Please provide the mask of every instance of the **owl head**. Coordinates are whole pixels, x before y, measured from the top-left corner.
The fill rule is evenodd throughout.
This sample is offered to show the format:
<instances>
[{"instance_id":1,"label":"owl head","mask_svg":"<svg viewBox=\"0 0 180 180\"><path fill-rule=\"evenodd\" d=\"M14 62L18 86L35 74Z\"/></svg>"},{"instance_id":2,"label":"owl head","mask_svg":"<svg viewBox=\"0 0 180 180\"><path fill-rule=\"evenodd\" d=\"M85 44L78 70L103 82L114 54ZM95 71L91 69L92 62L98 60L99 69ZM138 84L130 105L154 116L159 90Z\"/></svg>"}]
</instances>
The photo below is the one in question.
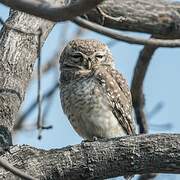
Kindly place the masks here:
<instances>
[{"instance_id":1,"label":"owl head","mask_svg":"<svg viewBox=\"0 0 180 180\"><path fill-rule=\"evenodd\" d=\"M60 59L60 69L61 71L65 70L76 71L91 71L96 68L104 66L109 66L113 67L114 66L112 56L109 49L107 45L96 40L89 40L91 39L85 40L81 39L77 39L69 42L62 52Z\"/></svg>"}]
</instances>

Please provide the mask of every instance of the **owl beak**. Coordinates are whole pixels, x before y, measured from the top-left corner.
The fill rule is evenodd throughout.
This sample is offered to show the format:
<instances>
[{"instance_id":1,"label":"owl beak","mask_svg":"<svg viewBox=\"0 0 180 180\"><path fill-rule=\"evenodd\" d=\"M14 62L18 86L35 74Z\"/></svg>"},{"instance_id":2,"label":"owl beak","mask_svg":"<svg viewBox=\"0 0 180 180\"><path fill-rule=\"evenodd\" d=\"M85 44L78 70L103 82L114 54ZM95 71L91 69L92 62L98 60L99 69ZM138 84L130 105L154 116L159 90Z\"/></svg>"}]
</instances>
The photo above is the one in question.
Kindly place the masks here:
<instances>
[{"instance_id":1,"label":"owl beak","mask_svg":"<svg viewBox=\"0 0 180 180\"><path fill-rule=\"evenodd\" d=\"M87 60L87 67L89 70L93 67L92 66L91 60L92 61L89 57Z\"/></svg>"}]
</instances>

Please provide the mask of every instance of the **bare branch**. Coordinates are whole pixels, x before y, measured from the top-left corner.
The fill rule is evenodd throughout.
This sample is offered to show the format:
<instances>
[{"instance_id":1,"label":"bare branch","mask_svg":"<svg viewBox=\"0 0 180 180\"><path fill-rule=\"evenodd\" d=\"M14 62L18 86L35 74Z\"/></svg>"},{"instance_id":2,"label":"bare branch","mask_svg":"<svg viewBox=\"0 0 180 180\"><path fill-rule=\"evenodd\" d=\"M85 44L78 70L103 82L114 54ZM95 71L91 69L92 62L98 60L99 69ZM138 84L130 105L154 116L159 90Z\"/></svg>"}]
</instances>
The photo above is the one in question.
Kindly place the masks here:
<instances>
[{"instance_id":1,"label":"bare branch","mask_svg":"<svg viewBox=\"0 0 180 180\"><path fill-rule=\"evenodd\" d=\"M8 0L0 0L0 2L14 9L31 14L32 15L56 22L61 21L69 20L74 18L75 17L83 14L90 10L103 1L104 0L79 0L78 3L73 3L64 7L55 5L54 4L44 0L12 0L14 1Z\"/></svg>"},{"instance_id":2,"label":"bare branch","mask_svg":"<svg viewBox=\"0 0 180 180\"><path fill-rule=\"evenodd\" d=\"M159 113L162 109L164 107L164 103L161 101L157 103L153 108L152 110L151 108L151 111L147 113L148 119L152 119L152 117Z\"/></svg>"},{"instance_id":3,"label":"bare branch","mask_svg":"<svg viewBox=\"0 0 180 180\"><path fill-rule=\"evenodd\" d=\"M33 35L38 33L38 29L42 28L43 33L42 38L42 46L48 34L52 29L54 24L52 22L45 20L16 11L11 10L10 15L8 19L5 24L1 30L0 37L0 58L1 56L0 67L1 71L0 76L0 129L0 135L4 138L0 138L0 142L3 139L4 141L0 143L0 146L7 145L7 146L11 144L11 133L10 133L13 128L18 110L24 98L26 89L32 74L33 70L33 66L37 57L37 51L38 39L36 35Z\"/></svg>"},{"instance_id":4,"label":"bare branch","mask_svg":"<svg viewBox=\"0 0 180 180\"><path fill-rule=\"evenodd\" d=\"M28 175L22 171L18 169L5 160L1 158L0 159L0 166L9 171L13 173L13 174L26 180L37 180L37 179L29 175Z\"/></svg>"},{"instance_id":5,"label":"bare branch","mask_svg":"<svg viewBox=\"0 0 180 180\"><path fill-rule=\"evenodd\" d=\"M149 1L145 0L105 0L102 4L98 5L98 9L94 9L85 14L89 21L92 21L103 26L108 27L113 29L130 31L137 32L143 32L157 36L163 39L180 39L180 2L173 3L173 1L167 0L153 0Z\"/></svg>"},{"instance_id":6,"label":"bare branch","mask_svg":"<svg viewBox=\"0 0 180 180\"><path fill-rule=\"evenodd\" d=\"M146 73L152 57L157 47L153 46L146 45L141 51L136 64L134 71L133 79L132 80L131 89L133 105L135 111L137 123L139 126L139 132L142 133L146 133L148 132L148 128L146 118L146 116L144 112L144 106L145 102L144 101L143 88L143 84Z\"/></svg>"},{"instance_id":7,"label":"bare branch","mask_svg":"<svg viewBox=\"0 0 180 180\"><path fill-rule=\"evenodd\" d=\"M23 123L25 118L35 109L38 104L37 98L28 108L17 120L14 126L14 131L16 131L21 128L22 124ZM42 102L46 99L47 99L51 96L52 96L59 86L59 84L57 81L52 88L46 93L42 96Z\"/></svg>"},{"instance_id":8,"label":"bare branch","mask_svg":"<svg viewBox=\"0 0 180 180\"><path fill-rule=\"evenodd\" d=\"M69 179L73 180L96 179L110 178L124 175L152 173L173 173L177 174L180 173L180 134L154 134L152 135L147 135L127 136L111 139L107 139L91 142L83 142L78 145L70 146L60 149L54 149L47 151L23 145L24 146L15 146L11 148L11 154L9 153L4 154L3 156L16 167L21 167L21 169L39 179L59 180L60 179L64 180ZM4 174L4 179L14 179L14 176L10 173L6 172L2 169L0 169L0 178L1 180Z\"/></svg>"},{"instance_id":9,"label":"bare branch","mask_svg":"<svg viewBox=\"0 0 180 180\"><path fill-rule=\"evenodd\" d=\"M162 0L150 0L152 1L140 0L136 1L132 0L107 0L98 5L98 9L93 9L86 14L86 16L89 20L110 28L121 30L133 31L140 32L144 32L163 37L161 39L167 38L172 39L170 38L176 39L180 38L180 28L179 24L180 20L180 3L177 2L176 4L170 1ZM22 7L22 10L28 9L32 4L32 11L34 11L38 14L42 8L43 16L48 16L49 8L53 15L52 19L55 18L58 22L58 16L59 16L65 19L70 16L75 17L71 14L77 13L77 8L80 14L80 7L74 8L77 5L74 2L67 7L63 7L61 7L65 5L65 0L56 0L50 3L46 1L41 0L37 1L33 0L12 0L14 1L6 0L0 0L0 2L8 4L14 4L14 6L20 6L18 2L23 2L27 3L27 8ZM84 1L85 8L84 11L85 12L91 8L87 3L91 3L93 8L94 1L88 0L90 1ZM52 11L57 9L51 7L57 7L64 8L64 12L58 15ZM56 6L56 2L61 4ZM99 8L102 11L98 11ZM72 11L73 8L75 12ZM37 7L35 8L35 4ZM67 12L65 9L67 8ZM106 15L104 18L104 14Z\"/></svg>"},{"instance_id":10,"label":"bare branch","mask_svg":"<svg viewBox=\"0 0 180 180\"><path fill-rule=\"evenodd\" d=\"M42 128L42 124L41 111L42 104L41 91L41 77L42 79L41 74L41 45L42 47L41 43L42 29L39 29L38 44L37 52L38 58L37 72L38 76L37 96L38 108L37 124L37 128L39 131L39 138L41 133Z\"/></svg>"},{"instance_id":11,"label":"bare branch","mask_svg":"<svg viewBox=\"0 0 180 180\"><path fill-rule=\"evenodd\" d=\"M170 40L165 40L153 38L147 39L142 38L138 37L132 37L125 35L116 32L111 29L107 28L95 23L91 22L79 17L77 17L72 21L79 25L83 27L91 30L98 33L102 34L111 38L125 42L132 44L147 45L149 45L159 47L169 47L171 48L176 47L180 47L180 39Z\"/></svg>"}]
</instances>

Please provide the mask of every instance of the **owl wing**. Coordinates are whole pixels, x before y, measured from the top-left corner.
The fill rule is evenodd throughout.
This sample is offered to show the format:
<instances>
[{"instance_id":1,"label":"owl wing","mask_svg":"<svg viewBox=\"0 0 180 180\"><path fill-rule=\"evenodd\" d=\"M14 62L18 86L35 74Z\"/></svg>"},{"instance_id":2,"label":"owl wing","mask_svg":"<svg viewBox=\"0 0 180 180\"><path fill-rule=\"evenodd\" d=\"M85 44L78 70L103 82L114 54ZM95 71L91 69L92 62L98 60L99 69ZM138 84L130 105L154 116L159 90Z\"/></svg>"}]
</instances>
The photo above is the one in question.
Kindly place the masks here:
<instances>
[{"instance_id":1,"label":"owl wing","mask_svg":"<svg viewBox=\"0 0 180 180\"><path fill-rule=\"evenodd\" d=\"M109 104L112 109L112 111L115 116L124 130L127 134L128 135L135 134L135 128L132 116L132 105L131 94L126 81L120 73L116 70L110 67L104 67L97 70L96 70L95 74L96 78L101 86L102 86L109 101Z\"/></svg>"}]
</instances>

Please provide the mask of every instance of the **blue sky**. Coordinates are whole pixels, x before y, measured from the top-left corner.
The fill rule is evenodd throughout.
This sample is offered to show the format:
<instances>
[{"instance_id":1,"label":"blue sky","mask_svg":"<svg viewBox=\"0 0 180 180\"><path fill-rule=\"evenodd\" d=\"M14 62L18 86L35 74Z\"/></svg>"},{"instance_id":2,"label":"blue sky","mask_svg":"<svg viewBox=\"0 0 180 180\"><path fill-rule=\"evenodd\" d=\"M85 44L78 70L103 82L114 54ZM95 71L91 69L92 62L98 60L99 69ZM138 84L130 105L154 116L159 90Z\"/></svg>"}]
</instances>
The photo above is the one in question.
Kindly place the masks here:
<instances>
[{"instance_id":1,"label":"blue sky","mask_svg":"<svg viewBox=\"0 0 180 180\"><path fill-rule=\"evenodd\" d=\"M163 125L169 123L173 126L169 129L167 129L150 126L150 132L153 133L163 132L180 133L180 121L179 114L180 108L179 104L180 100L180 85L179 81L180 75L180 52L179 48L169 49L171 48L159 48L154 55L147 74L144 85L144 90L146 101L145 111L148 113L154 108L157 103L162 102L164 107L148 121L149 124L156 125ZM53 129L44 131L43 130L41 142L37 138L37 131L24 132L24 131L16 135L14 139L14 144L28 144L36 147L48 149L53 148L60 148L69 145L80 143L81 139L75 132L70 125L66 117L63 113L61 108L58 90L54 95L50 111L46 119L48 124L53 125ZM130 86L133 71L139 52L143 46L131 45L121 42L117 42L111 49L116 63L116 67L121 71L128 81ZM47 40L43 48L42 53L43 62L45 62L48 58L52 56L56 49L64 23L58 23L53 30ZM21 111L27 108L28 106L36 96L37 82L33 82L28 89L24 103L23 103ZM53 85L52 82L58 79L57 73L50 72L42 79L42 91L45 92ZM90 38L97 39L106 43L110 41L110 39L92 32L86 32L83 38ZM8 16L8 9L3 6L0 6L0 17L5 20ZM75 31L76 27L73 23L69 22L68 36L71 41L72 33ZM37 111L34 111L28 118L28 124L36 120L37 115ZM163 175L160 179L178 179L179 176L171 176ZM136 35L144 36L143 34L134 33Z\"/></svg>"}]
</instances>

